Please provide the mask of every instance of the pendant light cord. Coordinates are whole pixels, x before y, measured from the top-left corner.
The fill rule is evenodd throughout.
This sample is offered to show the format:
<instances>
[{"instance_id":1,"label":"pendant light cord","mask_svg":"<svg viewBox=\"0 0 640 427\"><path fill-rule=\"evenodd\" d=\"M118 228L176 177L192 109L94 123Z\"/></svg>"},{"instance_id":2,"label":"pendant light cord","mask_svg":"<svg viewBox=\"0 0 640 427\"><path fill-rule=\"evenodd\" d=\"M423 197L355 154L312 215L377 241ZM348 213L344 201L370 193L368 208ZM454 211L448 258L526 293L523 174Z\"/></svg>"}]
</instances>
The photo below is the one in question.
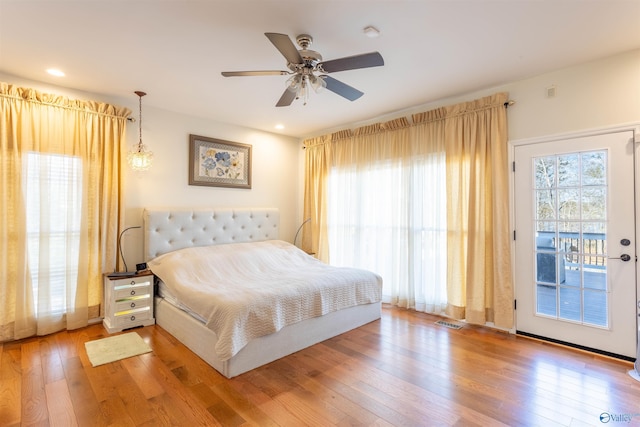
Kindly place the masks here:
<instances>
[{"instance_id":1,"label":"pendant light cord","mask_svg":"<svg viewBox=\"0 0 640 427\"><path fill-rule=\"evenodd\" d=\"M146 93L141 91L137 91L135 92L139 97L139 135L138 152L142 152L143 148L142 137L142 97L146 95Z\"/></svg>"}]
</instances>

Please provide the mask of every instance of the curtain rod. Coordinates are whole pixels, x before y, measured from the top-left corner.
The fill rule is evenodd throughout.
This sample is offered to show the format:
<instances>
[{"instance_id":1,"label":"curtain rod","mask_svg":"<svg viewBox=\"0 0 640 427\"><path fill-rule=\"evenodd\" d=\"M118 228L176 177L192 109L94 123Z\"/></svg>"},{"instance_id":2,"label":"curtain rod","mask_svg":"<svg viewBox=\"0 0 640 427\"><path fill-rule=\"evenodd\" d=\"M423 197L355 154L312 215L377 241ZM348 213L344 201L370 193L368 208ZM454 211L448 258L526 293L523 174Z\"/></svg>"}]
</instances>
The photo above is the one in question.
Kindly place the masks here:
<instances>
[{"instance_id":1,"label":"curtain rod","mask_svg":"<svg viewBox=\"0 0 640 427\"><path fill-rule=\"evenodd\" d=\"M503 103L504 107L507 108L510 106L514 105L517 102L514 100L509 100ZM302 149L305 150L307 147L303 145ZM135 119L133 118L128 118L131 120L135 121Z\"/></svg>"},{"instance_id":2,"label":"curtain rod","mask_svg":"<svg viewBox=\"0 0 640 427\"><path fill-rule=\"evenodd\" d=\"M18 87L19 86L9 85L10 91L13 87L19 93L9 92L4 92L0 91L0 98L6 98L13 99L18 101L31 103L74 111L95 114L101 116L109 117L118 119L122 118L129 119L123 114L119 114L130 112L127 108L119 107L112 104L94 101L86 101L74 99L66 96L61 96L49 94L45 92L41 92L35 89ZM23 95L24 91L31 91L37 94L45 95L45 98L54 96L55 100L51 101L47 99L43 100ZM111 112L99 111L91 105L86 109L87 104L96 104L108 106L112 110L117 112Z\"/></svg>"}]
</instances>

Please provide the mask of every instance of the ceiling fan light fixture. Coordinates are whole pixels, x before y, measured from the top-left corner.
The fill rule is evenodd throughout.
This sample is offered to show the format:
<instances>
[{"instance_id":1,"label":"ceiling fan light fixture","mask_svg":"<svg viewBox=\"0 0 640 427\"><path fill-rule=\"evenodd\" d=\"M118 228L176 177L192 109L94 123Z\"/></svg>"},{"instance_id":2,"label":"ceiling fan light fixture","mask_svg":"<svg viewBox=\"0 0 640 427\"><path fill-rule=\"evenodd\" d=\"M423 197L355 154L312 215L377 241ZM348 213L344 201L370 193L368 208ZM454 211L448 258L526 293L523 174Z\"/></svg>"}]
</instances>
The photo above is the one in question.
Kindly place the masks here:
<instances>
[{"instance_id":1,"label":"ceiling fan light fixture","mask_svg":"<svg viewBox=\"0 0 640 427\"><path fill-rule=\"evenodd\" d=\"M297 93L297 98L302 98L304 101L303 105L306 105L308 98L309 93L308 89L309 85L308 81L308 77L304 76L301 79L301 84Z\"/></svg>"},{"instance_id":2,"label":"ceiling fan light fixture","mask_svg":"<svg viewBox=\"0 0 640 427\"><path fill-rule=\"evenodd\" d=\"M286 81L287 89L288 90L292 92L296 93L300 90L302 78L300 74L296 74L292 76Z\"/></svg>"},{"instance_id":3,"label":"ceiling fan light fixture","mask_svg":"<svg viewBox=\"0 0 640 427\"><path fill-rule=\"evenodd\" d=\"M316 93L320 93L325 89L327 85L323 77L319 76L311 75L309 79L312 87Z\"/></svg>"}]
</instances>

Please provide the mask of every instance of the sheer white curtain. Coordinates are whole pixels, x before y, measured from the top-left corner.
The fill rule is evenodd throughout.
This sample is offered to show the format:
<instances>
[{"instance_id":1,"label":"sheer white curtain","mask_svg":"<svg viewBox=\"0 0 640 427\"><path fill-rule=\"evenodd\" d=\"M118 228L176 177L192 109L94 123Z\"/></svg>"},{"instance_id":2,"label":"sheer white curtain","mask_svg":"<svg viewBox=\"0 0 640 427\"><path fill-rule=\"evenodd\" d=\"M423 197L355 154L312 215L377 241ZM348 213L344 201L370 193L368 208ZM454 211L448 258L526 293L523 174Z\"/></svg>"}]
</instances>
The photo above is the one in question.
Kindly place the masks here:
<instances>
[{"instance_id":1,"label":"sheer white curtain","mask_svg":"<svg viewBox=\"0 0 640 427\"><path fill-rule=\"evenodd\" d=\"M334 265L355 266L377 272L383 277L383 301L402 307L434 313L442 313L446 306L447 247L445 165L444 147L438 143L411 144L420 131L408 127L404 121L393 121L382 126L396 128L382 133L377 126L358 129L350 142L336 142L333 149L335 162L328 172L327 186L328 202L327 226L330 251L329 262Z\"/></svg>"},{"instance_id":2,"label":"sheer white curtain","mask_svg":"<svg viewBox=\"0 0 640 427\"><path fill-rule=\"evenodd\" d=\"M87 262L80 255L80 239L82 211L82 161L80 157L32 152L27 152L23 158L23 186L26 211L27 254L31 283L31 304L38 315L39 333L45 334L66 328L66 309L74 307L77 288L78 267L80 262Z\"/></svg>"}]
</instances>

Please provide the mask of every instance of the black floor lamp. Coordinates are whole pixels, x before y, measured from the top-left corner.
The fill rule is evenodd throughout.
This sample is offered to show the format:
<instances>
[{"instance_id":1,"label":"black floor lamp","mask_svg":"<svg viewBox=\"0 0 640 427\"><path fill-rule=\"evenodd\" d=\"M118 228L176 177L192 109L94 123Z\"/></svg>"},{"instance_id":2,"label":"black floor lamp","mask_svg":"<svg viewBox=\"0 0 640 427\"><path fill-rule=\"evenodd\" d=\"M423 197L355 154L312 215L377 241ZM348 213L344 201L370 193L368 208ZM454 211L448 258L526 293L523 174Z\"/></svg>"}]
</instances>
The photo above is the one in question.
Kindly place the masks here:
<instances>
[{"instance_id":1,"label":"black floor lamp","mask_svg":"<svg viewBox=\"0 0 640 427\"><path fill-rule=\"evenodd\" d=\"M135 272L129 272L127 266L123 253L121 242L123 236L128 230L133 229L141 228L141 226L130 226L132 227L125 228L120 234L117 241L117 251L123 262L125 270L124 272L117 272L115 271L109 274L108 273L108 277L117 277L130 276ZM117 261L116 264L117 266Z\"/></svg>"},{"instance_id":2,"label":"black floor lamp","mask_svg":"<svg viewBox=\"0 0 640 427\"><path fill-rule=\"evenodd\" d=\"M293 243L295 247L296 245L296 241L299 233L302 229L305 224L310 221L311 221L311 218L307 218L299 227L295 235Z\"/></svg>"}]
</instances>

